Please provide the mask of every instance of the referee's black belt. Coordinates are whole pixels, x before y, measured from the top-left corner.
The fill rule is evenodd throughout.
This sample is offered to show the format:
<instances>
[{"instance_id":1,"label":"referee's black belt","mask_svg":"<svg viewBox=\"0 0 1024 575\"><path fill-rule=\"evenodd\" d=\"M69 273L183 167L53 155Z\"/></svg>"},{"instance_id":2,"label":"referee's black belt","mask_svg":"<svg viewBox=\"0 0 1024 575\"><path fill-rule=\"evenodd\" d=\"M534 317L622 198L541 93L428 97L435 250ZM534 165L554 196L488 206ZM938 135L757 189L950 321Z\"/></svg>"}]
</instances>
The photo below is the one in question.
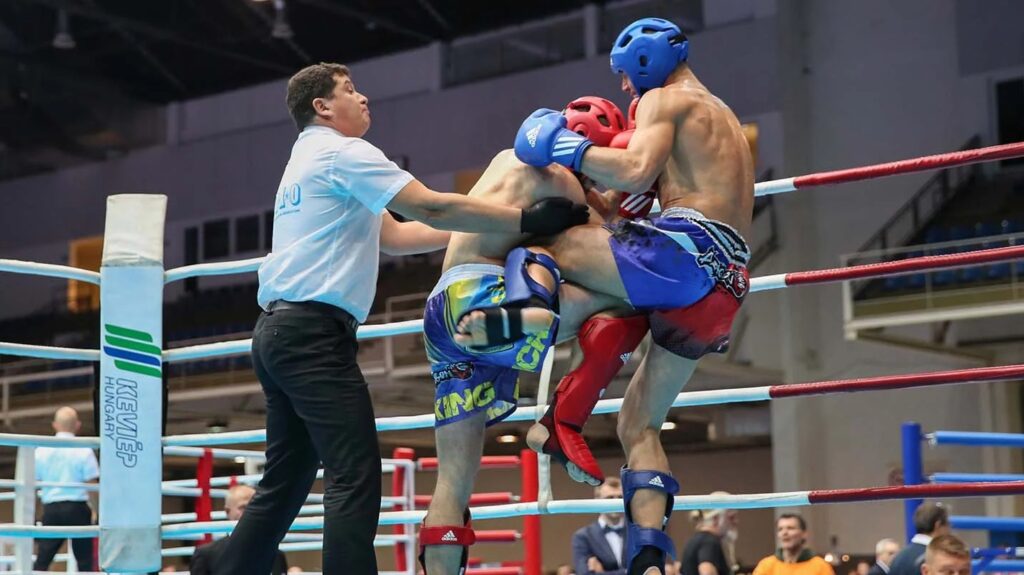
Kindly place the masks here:
<instances>
[{"instance_id":1,"label":"referee's black belt","mask_svg":"<svg viewBox=\"0 0 1024 575\"><path fill-rule=\"evenodd\" d=\"M269 303L266 311L271 312L286 310L303 310L308 311L312 310L337 320L348 326L355 332L359 326L359 322L348 312L338 307L325 303L316 301L294 302L282 300L276 300Z\"/></svg>"}]
</instances>

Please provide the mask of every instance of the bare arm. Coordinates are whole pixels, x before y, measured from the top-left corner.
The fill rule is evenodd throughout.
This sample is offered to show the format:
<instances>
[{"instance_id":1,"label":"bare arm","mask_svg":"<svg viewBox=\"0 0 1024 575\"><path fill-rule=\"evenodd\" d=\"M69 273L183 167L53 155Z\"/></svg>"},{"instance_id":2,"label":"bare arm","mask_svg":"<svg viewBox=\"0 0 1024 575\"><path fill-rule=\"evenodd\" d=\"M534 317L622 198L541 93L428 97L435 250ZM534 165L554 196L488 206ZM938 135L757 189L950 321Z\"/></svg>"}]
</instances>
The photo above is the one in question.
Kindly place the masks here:
<instances>
[{"instance_id":1,"label":"bare arm","mask_svg":"<svg viewBox=\"0 0 1024 575\"><path fill-rule=\"evenodd\" d=\"M626 150L592 146L586 151L581 166L583 173L604 187L633 194L642 193L649 190L663 170L671 152L675 136L675 114L662 103L663 94L658 89L645 96L637 110L637 127Z\"/></svg>"},{"instance_id":2,"label":"bare arm","mask_svg":"<svg viewBox=\"0 0 1024 575\"><path fill-rule=\"evenodd\" d=\"M380 238L380 248L383 253L396 256L426 253L444 249L448 244L452 232L437 230L419 222L399 222L390 213L384 212Z\"/></svg>"},{"instance_id":3,"label":"bare arm","mask_svg":"<svg viewBox=\"0 0 1024 575\"><path fill-rule=\"evenodd\" d=\"M417 180L413 180L399 191L387 206L405 217L415 220L435 229L474 233L520 233L522 210L495 203L488 203L456 193L442 193L430 189Z\"/></svg>"}]
</instances>

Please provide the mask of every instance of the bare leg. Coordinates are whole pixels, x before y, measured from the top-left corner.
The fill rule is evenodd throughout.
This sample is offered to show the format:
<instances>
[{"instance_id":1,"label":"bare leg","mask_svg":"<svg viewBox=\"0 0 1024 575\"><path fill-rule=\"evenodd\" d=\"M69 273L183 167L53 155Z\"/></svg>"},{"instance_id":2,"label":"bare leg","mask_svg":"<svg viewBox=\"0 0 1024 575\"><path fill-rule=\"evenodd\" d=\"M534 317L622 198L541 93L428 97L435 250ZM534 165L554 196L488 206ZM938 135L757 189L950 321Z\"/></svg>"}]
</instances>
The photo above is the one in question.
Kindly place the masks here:
<instances>
[{"instance_id":1,"label":"bare leg","mask_svg":"<svg viewBox=\"0 0 1024 575\"><path fill-rule=\"evenodd\" d=\"M485 432L485 413L481 412L458 422L435 428L435 436L438 458L438 476L432 500L424 521L426 526L462 526L464 521L464 512L467 507L482 454ZM426 572L430 575L457 575L463 550L462 546L451 546L431 545L425 549Z\"/></svg>"},{"instance_id":2,"label":"bare leg","mask_svg":"<svg viewBox=\"0 0 1024 575\"><path fill-rule=\"evenodd\" d=\"M563 278L591 291L613 296L624 301L628 296L619 276L618 269L608 241L611 233L600 225L583 225L570 228L542 243L559 265Z\"/></svg>"},{"instance_id":3,"label":"bare leg","mask_svg":"<svg viewBox=\"0 0 1024 575\"><path fill-rule=\"evenodd\" d=\"M618 419L617 431L626 455L628 467L635 470L653 470L670 473L669 463L660 440L660 429L675 398L691 377L697 366L697 361L682 358L656 345L651 345L650 349L630 383L625 394L623 406ZM662 528L667 501L664 493L650 489L642 489L635 492L630 508L633 520L638 526L658 529ZM657 569L648 569L647 574L659 574Z\"/></svg>"}]
</instances>

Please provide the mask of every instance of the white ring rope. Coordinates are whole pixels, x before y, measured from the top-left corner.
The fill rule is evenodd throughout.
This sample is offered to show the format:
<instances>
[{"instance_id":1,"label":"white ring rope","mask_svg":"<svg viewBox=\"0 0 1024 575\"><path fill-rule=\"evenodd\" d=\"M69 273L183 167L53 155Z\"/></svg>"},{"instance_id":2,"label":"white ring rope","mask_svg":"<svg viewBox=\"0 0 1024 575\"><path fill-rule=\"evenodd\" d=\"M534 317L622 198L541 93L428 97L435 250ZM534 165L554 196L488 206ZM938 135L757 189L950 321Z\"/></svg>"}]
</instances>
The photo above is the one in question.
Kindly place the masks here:
<instances>
[{"instance_id":1,"label":"white ring rope","mask_svg":"<svg viewBox=\"0 0 1024 575\"><path fill-rule=\"evenodd\" d=\"M7 259L0 259L0 272L9 272L30 275L60 278L81 281L97 285L100 285L100 274L93 271L67 266Z\"/></svg>"},{"instance_id":2,"label":"white ring rope","mask_svg":"<svg viewBox=\"0 0 1024 575\"><path fill-rule=\"evenodd\" d=\"M206 263L174 268L165 272L164 279L165 284L194 277L238 274L256 271L265 258L258 257L249 259L226 262Z\"/></svg>"}]
</instances>

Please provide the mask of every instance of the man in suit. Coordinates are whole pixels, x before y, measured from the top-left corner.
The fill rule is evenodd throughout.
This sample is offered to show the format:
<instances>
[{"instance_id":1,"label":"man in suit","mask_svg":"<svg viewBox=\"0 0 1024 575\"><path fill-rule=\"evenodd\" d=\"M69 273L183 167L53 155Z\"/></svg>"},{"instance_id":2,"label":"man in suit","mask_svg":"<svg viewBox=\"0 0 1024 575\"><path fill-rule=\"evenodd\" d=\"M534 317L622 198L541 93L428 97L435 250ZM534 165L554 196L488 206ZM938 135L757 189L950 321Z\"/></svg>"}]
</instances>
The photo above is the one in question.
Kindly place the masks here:
<instances>
[{"instance_id":1,"label":"man in suit","mask_svg":"<svg viewBox=\"0 0 1024 575\"><path fill-rule=\"evenodd\" d=\"M608 575L626 575L626 568L622 565L625 546L625 524L623 512L601 514L596 521L580 529L574 534L572 539L573 565L577 575L592 575L598 573L604 573ZM618 478L608 477L604 483L595 489L595 499L621 499L623 495L622 485Z\"/></svg>"},{"instance_id":2,"label":"man in suit","mask_svg":"<svg viewBox=\"0 0 1024 575\"><path fill-rule=\"evenodd\" d=\"M196 549L190 564L190 574L195 575L213 575L215 567L220 561L225 551L230 536L228 536ZM237 521L241 518L255 493L254 489L247 485L235 485L229 489L225 502L225 509L228 520ZM288 568L284 555L278 550L270 575L285 575Z\"/></svg>"},{"instance_id":3,"label":"man in suit","mask_svg":"<svg viewBox=\"0 0 1024 575\"><path fill-rule=\"evenodd\" d=\"M868 570L868 575L888 575L894 558L900 550L899 543L894 540L889 538L881 539L876 545L875 550L876 563Z\"/></svg>"},{"instance_id":4,"label":"man in suit","mask_svg":"<svg viewBox=\"0 0 1024 575\"><path fill-rule=\"evenodd\" d=\"M909 544L895 556L890 566L889 575L920 575L925 553L928 545L933 538L950 533L948 510L939 503L925 502L919 506L914 515L914 522L916 533Z\"/></svg>"}]
</instances>

